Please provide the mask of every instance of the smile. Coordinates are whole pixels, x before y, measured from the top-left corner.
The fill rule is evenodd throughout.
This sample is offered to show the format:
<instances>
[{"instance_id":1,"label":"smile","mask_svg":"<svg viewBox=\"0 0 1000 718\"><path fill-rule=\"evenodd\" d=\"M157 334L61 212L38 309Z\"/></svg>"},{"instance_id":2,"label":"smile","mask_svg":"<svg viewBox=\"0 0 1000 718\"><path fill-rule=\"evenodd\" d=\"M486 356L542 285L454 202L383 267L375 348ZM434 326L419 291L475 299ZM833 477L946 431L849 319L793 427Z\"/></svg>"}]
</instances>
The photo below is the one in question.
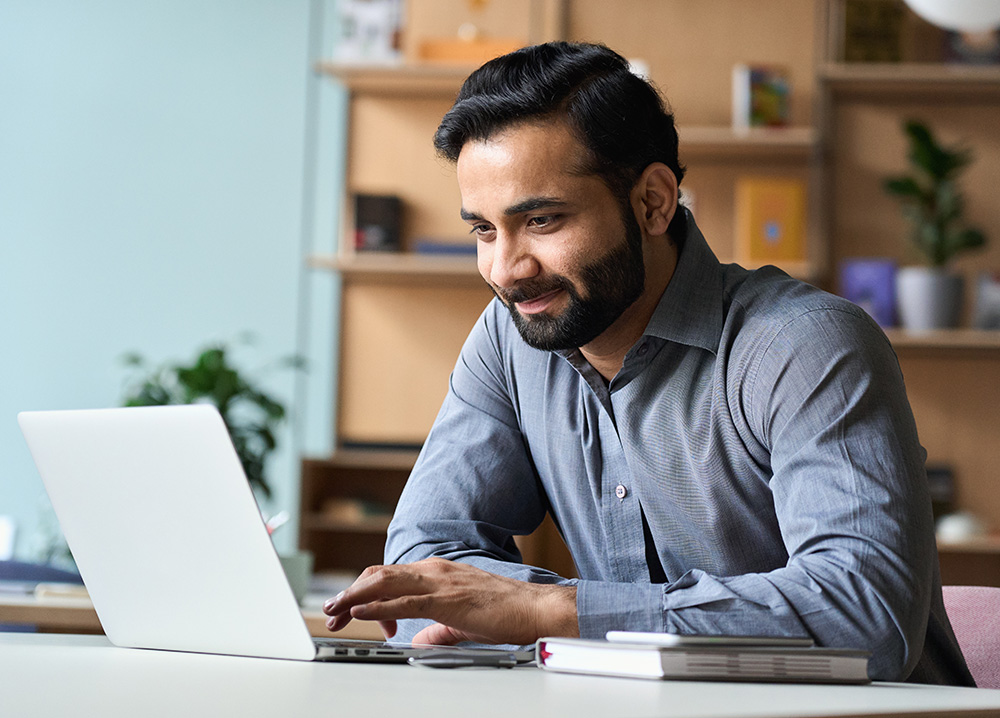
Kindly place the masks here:
<instances>
[{"instance_id":1,"label":"smile","mask_svg":"<svg viewBox=\"0 0 1000 718\"><path fill-rule=\"evenodd\" d=\"M550 306L563 291L562 289L555 289L523 302L519 302L514 305L518 311L525 315L531 315L543 312Z\"/></svg>"}]
</instances>

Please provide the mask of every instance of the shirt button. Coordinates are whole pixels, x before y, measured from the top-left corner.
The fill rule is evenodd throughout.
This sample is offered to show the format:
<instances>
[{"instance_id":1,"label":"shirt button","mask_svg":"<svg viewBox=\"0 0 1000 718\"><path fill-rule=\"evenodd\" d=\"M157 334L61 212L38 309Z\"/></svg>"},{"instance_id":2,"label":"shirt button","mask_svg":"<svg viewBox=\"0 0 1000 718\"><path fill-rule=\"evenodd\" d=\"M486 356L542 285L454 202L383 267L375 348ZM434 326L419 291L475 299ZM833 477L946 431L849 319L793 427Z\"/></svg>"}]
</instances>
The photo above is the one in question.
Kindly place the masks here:
<instances>
[{"instance_id":1,"label":"shirt button","mask_svg":"<svg viewBox=\"0 0 1000 718\"><path fill-rule=\"evenodd\" d=\"M641 357L645 356L649 352L649 348L648 344L644 343L639 347L638 351L638 355Z\"/></svg>"},{"instance_id":2,"label":"shirt button","mask_svg":"<svg viewBox=\"0 0 1000 718\"><path fill-rule=\"evenodd\" d=\"M619 484L615 490L615 495L619 500L623 500L626 496L628 492L626 486Z\"/></svg>"}]
</instances>

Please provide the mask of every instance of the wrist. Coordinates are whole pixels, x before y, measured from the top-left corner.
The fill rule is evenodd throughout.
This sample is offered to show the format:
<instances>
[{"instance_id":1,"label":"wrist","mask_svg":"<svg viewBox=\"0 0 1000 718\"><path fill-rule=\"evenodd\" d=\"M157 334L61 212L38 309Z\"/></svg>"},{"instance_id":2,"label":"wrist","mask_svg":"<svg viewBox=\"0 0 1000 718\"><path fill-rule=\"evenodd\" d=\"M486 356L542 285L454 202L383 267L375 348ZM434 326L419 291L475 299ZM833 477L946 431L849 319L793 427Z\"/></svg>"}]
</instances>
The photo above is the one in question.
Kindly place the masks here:
<instances>
[{"instance_id":1,"label":"wrist","mask_svg":"<svg viewBox=\"0 0 1000 718\"><path fill-rule=\"evenodd\" d=\"M543 591L537 605L536 628L537 637L549 636L568 637L579 637L579 627L576 600L577 586L544 585L539 587Z\"/></svg>"}]
</instances>

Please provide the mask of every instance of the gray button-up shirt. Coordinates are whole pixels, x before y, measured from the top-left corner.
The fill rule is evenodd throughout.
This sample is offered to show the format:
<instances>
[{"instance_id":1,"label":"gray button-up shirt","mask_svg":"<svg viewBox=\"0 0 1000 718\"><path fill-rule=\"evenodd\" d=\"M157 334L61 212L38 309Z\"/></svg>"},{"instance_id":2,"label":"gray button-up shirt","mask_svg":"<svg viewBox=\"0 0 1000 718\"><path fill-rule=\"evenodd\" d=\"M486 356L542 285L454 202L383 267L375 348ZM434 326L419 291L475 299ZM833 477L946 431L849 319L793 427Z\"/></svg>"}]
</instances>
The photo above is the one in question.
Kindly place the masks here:
<instances>
[{"instance_id":1,"label":"gray button-up shirt","mask_svg":"<svg viewBox=\"0 0 1000 718\"><path fill-rule=\"evenodd\" d=\"M521 340L506 308L494 299L471 332L452 375L449 392L399 502L386 545L386 563L405 563L437 555L525 581L575 583L581 636L601 637L610 629L676 632L812 636L820 645L871 649L870 674L878 679L971 684L943 608L924 458L895 356L882 331L860 308L769 268L753 272L719 263L692 220L676 271L640 341L630 350L618 375L608 384L578 351L548 352L531 348ZM572 553L580 578L569 579L523 564L512 538L534 530L550 511ZM411 635L426 622L403 621L400 635Z\"/></svg>"}]
</instances>

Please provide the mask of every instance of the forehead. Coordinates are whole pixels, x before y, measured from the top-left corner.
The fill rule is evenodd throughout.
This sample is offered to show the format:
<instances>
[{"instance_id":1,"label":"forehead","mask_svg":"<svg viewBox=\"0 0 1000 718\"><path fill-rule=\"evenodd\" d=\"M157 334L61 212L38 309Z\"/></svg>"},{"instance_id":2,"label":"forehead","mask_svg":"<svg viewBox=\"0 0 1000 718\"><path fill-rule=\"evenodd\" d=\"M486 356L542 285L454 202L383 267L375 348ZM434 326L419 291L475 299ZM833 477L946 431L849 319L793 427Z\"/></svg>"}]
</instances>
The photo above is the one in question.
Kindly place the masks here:
<instances>
[{"instance_id":1,"label":"forehead","mask_svg":"<svg viewBox=\"0 0 1000 718\"><path fill-rule=\"evenodd\" d=\"M534 193L553 190L555 185L563 185L598 179L586 171L587 151L567 125L560 121L519 123L501 131L484 140L473 140L466 143L460 152L457 164L457 176L463 198L483 192L519 192Z\"/></svg>"}]
</instances>

